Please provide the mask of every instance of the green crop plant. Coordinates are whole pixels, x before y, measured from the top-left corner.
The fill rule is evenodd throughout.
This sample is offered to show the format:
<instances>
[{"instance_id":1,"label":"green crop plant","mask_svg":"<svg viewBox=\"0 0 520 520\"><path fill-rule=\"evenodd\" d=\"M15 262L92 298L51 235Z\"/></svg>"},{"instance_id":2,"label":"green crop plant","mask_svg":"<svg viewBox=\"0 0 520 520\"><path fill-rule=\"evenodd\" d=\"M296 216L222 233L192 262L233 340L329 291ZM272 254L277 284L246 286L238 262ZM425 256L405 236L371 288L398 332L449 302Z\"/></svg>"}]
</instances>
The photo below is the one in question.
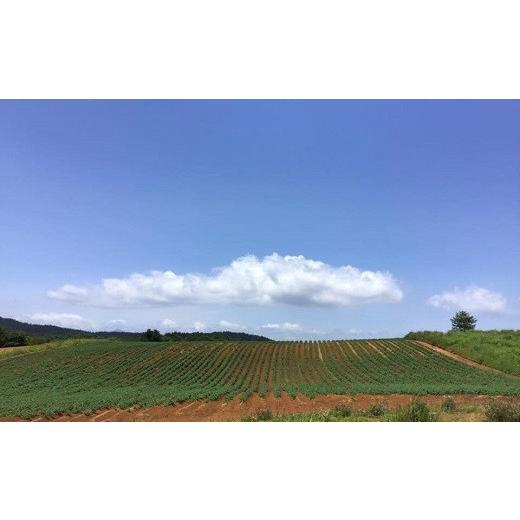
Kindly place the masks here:
<instances>
[{"instance_id":1,"label":"green crop plant","mask_svg":"<svg viewBox=\"0 0 520 520\"><path fill-rule=\"evenodd\" d=\"M0 416L31 417L41 415L70 414L109 407L118 408L178 403L191 400L248 399L255 392L262 397L287 395L296 399L301 395L313 398L321 394L370 394L453 395L465 393L512 396L520 395L520 378L465 364L440 353L417 341L397 339L356 341L304 342L215 342L174 341L150 342L90 339L66 341L36 348L28 347L26 353L0 357Z\"/></svg>"}]
</instances>

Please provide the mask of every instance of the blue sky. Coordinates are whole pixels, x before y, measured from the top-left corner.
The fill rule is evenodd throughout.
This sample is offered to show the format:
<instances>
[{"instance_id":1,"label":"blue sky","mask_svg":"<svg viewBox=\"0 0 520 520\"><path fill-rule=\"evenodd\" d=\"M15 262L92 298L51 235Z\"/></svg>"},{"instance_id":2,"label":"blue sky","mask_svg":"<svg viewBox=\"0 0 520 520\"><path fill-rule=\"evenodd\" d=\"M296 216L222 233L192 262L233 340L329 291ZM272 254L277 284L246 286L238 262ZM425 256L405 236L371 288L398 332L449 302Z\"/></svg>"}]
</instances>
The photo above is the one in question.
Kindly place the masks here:
<instances>
[{"instance_id":1,"label":"blue sky","mask_svg":"<svg viewBox=\"0 0 520 520\"><path fill-rule=\"evenodd\" d=\"M0 315L28 321L103 329L209 330L227 328L257 332L279 338L309 338L394 336L418 329L447 329L452 312L463 307L477 315L480 328L519 328L520 311L520 102L497 101L1 101L0 106Z\"/></svg>"}]
</instances>

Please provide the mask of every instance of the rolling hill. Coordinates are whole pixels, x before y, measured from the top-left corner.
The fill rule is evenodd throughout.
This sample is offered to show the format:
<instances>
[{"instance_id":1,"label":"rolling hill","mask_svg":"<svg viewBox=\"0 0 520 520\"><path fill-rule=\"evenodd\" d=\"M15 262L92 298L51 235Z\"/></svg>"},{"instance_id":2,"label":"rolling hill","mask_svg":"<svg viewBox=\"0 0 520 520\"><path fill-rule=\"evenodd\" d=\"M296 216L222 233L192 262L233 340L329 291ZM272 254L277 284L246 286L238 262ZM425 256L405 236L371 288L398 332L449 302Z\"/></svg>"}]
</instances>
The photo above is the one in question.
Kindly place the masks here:
<instances>
[{"instance_id":1,"label":"rolling hill","mask_svg":"<svg viewBox=\"0 0 520 520\"><path fill-rule=\"evenodd\" d=\"M32 339L31 343L34 343L58 339L81 338L113 338L123 340L130 340L139 341L142 337L142 333L138 332L110 331L105 331L93 332L50 325L32 324L23 322L13 319L0 317L0 327L12 333L24 334ZM218 332L174 332L166 334L165 337L170 341L209 341L214 340L221 341L225 340L232 341L271 341L268 337L241 332L223 331Z\"/></svg>"}]
</instances>

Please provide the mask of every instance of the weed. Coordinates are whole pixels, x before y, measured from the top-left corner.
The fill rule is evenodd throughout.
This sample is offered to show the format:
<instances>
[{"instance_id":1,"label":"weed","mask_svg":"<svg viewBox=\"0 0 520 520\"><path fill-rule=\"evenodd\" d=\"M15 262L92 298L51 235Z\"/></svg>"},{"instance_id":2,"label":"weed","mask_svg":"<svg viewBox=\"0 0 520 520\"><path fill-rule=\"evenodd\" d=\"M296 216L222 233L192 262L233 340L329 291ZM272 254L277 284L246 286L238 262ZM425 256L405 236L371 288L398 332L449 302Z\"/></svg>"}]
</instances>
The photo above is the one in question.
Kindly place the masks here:
<instances>
[{"instance_id":1,"label":"weed","mask_svg":"<svg viewBox=\"0 0 520 520\"><path fill-rule=\"evenodd\" d=\"M268 421L272 420L273 416L272 412L269 410L261 410L256 413L256 419L259 421Z\"/></svg>"},{"instance_id":2,"label":"weed","mask_svg":"<svg viewBox=\"0 0 520 520\"><path fill-rule=\"evenodd\" d=\"M453 398L452 397L448 397L442 404L440 409L444 412L449 413L453 413L456 409L456 404Z\"/></svg>"},{"instance_id":3,"label":"weed","mask_svg":"<svg viewBox=\"0 0 520 520\"><path fill-rule=\"evenodd\" d=\"M385 404L383 403L376 403L369 408L366 413L368 416L375 417L380 417L386 414L387 408Z\"/></svg>"},{"instance_id":4,"label":"weed","mask_svg":"<svg viewBox=\"0 0 520 520\"><path fill-rule=\"evenodd\" d=\"M431 411L426 403L414 398L408 405L396 411L394 418L395 421L404 422L432 422L436 420L435 414Z\"/></svg>"},{"instance_id":5,"label":"weed","mask_svg":"<svg viewBox=\"0 0 520 520\"><path fill-rule=\"evenodd\" d=\"M494 422L520 422L520 407L514 406L510 403L507 403L495 401L491 401L485 408L485 416L487 421Z\"/></svg>"},{"instance_id":6,"label":"weed","mask_svg":"<svg viewBox=\"0 0 520 520\"><path fill-rule=\"evenodd\" d=\"M349 417L352 415L352 411L350 407L346 405L342 404L338 405L337 405L332 409L330 410L329 414L333 417Z\"/></svg>"}]
</instances>

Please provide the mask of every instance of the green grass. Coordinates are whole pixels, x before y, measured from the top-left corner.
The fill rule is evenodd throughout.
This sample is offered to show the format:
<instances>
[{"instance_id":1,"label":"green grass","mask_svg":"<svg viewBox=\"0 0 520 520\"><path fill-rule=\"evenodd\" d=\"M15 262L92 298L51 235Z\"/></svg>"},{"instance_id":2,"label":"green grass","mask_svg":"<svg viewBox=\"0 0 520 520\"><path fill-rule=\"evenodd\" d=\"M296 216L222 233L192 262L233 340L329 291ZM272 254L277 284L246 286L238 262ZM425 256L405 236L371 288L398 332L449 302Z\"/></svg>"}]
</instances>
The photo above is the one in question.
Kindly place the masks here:
<instances>
[{"instance_id":1,"label":"green grass","mask_svg":"<svg viewBox=\"0 0 520 520\"><path fill-rule=\"evenodd\" d=\"M392 420L398 422L436 422L436 414L429 407L426 403L414 397L409 404L397 410L393 415Z\"/></svg>"},{"instance_id":2,"label":"green grass","mask_svg":"<svg viewBox=\"0 0 520 520\"><path fill-rule=\"evenodd\" d=\"M0 362L5 359L41 352L66 347L68 347L80 344L84 340L78 339L68 339L66 340L56 340L42 343L23 346L0 348Z\"/></svg>"},{"instance_id":3,"label":"green grass","mask_svg":"<svg viewBox=\"0 0 520 520\"><path fill-rule=\"evenodd\" d=\"M485 412L485 416L487 421L496 422L520 422L520 406L516 406L510 403L506 402L491 401L486 407Z\"/></svg>"},{"instance_id":4,"label":"green grass","mask_svg":"<svg viewBox=\"0 0 520 520\"><path fill-rule=\"evenodd\" d=\"M157 343L91 339L76 340L45 346L31 353L0 357L0 416L47 416L79 412L91 412L101 408L121 408L174 403L199 399L228 399L239 396L245 399L254 392L263 393L270 391L279 394L283 391L293 397L300 393L312 398L318 394L347 394L360 393L379 394L402 393L417 395L471 393L495 395L520 395L520 379L467 366L412 341L400 340L386 340L323 342L188 342Z\"/></svg>"},{"instance_id":5,"label":"green grass","mask_svg":"<svg viewBox=\"0 0 520 520\"><path fill-rule=\"evenodd\" d=\"M415 398L413 398L408 405L392 412L388 412L385 407L380 407L375 415L373 412L374 406L364 411L353 411L347 406L341 405L331 409L315 412L274 415L267 411L259 411L255 415L243 417L241 422L370 422L374 421L395 422L435 422L437 419L437 414L425 403Z\"/></svg>"},{"instance_id":6,"label":"green grass","mask_svg":"<svg viewBox=\"0 0 520 520\"><path fill-rule=\"evenodd\" d=\"M446 333L425 331L409 333L405 338L424 341L475 361L513 375L520 376L520 330L503 330L477 331L459 332L451 331Z\"/></svg>"},{"instance_id":7,"label":"green grass","mask_svg":"<svg viewBox=\"0 0 520 520\"><path fill-rule=\"evenodd\" d=\"M469 421L506 422L520 422L520 408L510 403L493 400L478 407L458 407L454 410L435 409L413 397L408 405L392 411L384 410L374 415L370 409L363 411L354 411L350 414L344 415L335 413L334 409L315 412L275 415L261 411L254 415L242 417L241 422L438 422L465 422Z\"/></svg>"},{"instance_id":8,"label":"green grass","mask_svg":"<svg viewBox=\"0 0 520 520\"><path fill-rule=\"evenodd\" d=\"M246 416L241 419L242 422L373 422L374 419L360 413L347 416L340 416L336 415L330 411L323 411L321 412L299 413L280 415L275 415L268 419L263 419L256 416Z\"/></svg>"}]
</instances>

